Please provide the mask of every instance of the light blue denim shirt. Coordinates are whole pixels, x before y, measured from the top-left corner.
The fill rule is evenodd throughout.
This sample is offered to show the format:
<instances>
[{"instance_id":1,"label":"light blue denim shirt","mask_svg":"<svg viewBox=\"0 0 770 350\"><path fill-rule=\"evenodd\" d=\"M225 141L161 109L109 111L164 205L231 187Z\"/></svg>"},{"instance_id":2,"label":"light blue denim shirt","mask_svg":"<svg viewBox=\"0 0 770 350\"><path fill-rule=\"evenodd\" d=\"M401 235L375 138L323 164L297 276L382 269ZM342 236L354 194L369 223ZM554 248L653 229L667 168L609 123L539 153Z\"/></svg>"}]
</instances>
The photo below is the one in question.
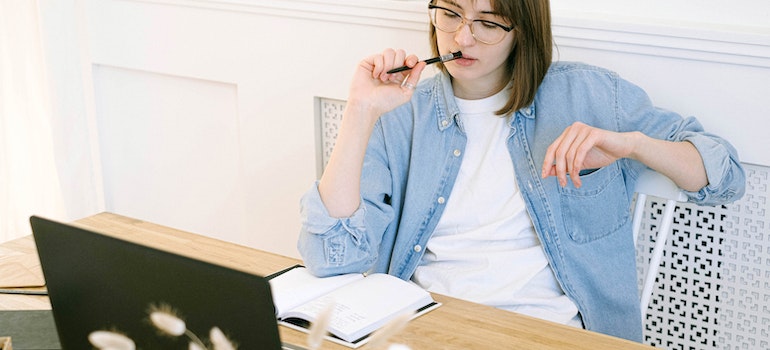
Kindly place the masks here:
<instances>
[{"instance_id":1,"label":"light blue denim shirt","mask_svg":"<svg viewBox=\"0 0 770 350\"><path fill-rule=\"evenodd\" d=\"M646 166L630 159L621 159L609 166L581 173L582 187L559 186L555 177L541 178L541 167L547 147L567 127L577 121L600 128L619 132L638 131L655 138L675 141L688 140L701 153L710 183L700 191L687 193L690 201L705 205L716 205L739 199L744 191L745 177L735 149L723 139L705 132L697 120L654 107L644 91L607 70L578 63L553 63L532 104L515 112L510 121L507 143L519 187L546 255L564 292L577 306L587 329L638 341L642 340L634 245L631 228L630 207L637 176ZM322 276L354 272L386 272L408 281L414 272L450 195L463 158L466 140L449 77L442 73L421 82L410 102L382 116L376 124L368 145L361 182L361 207L349 218L333 218L327 212L314 185L301 200L302 226L298 247L306 265L313 273Z\"/></svg>"}]
</instances>

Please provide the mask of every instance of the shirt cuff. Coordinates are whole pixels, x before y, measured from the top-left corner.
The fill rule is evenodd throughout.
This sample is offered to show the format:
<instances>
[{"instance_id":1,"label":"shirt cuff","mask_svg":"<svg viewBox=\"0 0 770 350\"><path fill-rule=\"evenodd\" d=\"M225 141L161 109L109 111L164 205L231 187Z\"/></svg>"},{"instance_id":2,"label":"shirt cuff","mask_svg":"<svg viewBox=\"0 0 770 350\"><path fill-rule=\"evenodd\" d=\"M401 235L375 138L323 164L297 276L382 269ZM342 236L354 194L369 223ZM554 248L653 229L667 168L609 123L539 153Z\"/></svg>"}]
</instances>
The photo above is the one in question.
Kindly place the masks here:
<instances>
[{"instance_id":1,"label":"shirt cuff","mask_svg":"<svg viewBox=\"0 0 770 350\"><path fill-rule=\"evenodd\" d=\"M342 218L336 218L331 216L323 203L318 190L318 182L316 182L312 188L301 198L301 211L302 223L308 233L315 234L324 234L338 226L341 226L355 237L359 236L361 231L364 227L365 217L365 210L362 199L359 203L359 207L351 216Z\"/></svg>"}]
</instances>

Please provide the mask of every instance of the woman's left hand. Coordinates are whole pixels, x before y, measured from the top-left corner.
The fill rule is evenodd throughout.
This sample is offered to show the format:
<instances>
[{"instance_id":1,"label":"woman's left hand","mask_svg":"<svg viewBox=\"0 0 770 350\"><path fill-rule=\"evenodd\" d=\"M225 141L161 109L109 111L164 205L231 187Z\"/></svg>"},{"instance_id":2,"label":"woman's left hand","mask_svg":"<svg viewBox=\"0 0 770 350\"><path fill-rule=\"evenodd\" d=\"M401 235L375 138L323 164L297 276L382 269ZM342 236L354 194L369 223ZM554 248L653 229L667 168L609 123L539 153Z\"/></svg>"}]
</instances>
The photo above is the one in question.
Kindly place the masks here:
<instances>
[{"instance_id":1,"label":"woman's left hand","mask_svg":"<svg viewBox=\"0 0 770 350\"><path fill-rule=\"evenodd\" d=\"M593 127L579 122L575 122L564 130L563 132L547 149L542 168L541 177L556 176L562 188L567 185L567 176L570 177L575 187L579 188L582 184L579 175L580 171L584 169L593 169L606 166L621 158L628 157L634 150L634 133L619 133Z\"/></svg>"}]
</instances>

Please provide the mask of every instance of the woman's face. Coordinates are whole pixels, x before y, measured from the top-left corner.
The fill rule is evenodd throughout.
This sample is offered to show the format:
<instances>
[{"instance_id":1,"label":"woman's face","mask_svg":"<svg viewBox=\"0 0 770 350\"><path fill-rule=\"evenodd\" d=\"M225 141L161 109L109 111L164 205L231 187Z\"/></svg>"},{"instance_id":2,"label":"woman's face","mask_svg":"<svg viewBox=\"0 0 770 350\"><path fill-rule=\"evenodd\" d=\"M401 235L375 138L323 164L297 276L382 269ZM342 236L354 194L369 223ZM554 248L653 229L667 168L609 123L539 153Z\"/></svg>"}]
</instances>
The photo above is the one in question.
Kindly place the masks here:
<instances>
[{"instance_id":1,"label":"woman's face","mask_svg":"<svg viewBox=\"0 0 770 350\"><path fill-rule=\"evenodd\" d=\"M476 99L491 96L505 87L510 79L507 75L506 61L514 45L514 35L515 31L507 32L500 42L493 44L486 44L475 39L471 31L470 26L466 24L461 26L457 31L450 33L436 29L437 46L440 54L461 51L463 58L443 63L453 79L453 85L456 97L468 99ZM507 19L495 14L489 0L437 0L435 5L447 8L464 17L468 24L474 19L482 19L508 26L512 25Z\"/></svg>"}]
</instances>

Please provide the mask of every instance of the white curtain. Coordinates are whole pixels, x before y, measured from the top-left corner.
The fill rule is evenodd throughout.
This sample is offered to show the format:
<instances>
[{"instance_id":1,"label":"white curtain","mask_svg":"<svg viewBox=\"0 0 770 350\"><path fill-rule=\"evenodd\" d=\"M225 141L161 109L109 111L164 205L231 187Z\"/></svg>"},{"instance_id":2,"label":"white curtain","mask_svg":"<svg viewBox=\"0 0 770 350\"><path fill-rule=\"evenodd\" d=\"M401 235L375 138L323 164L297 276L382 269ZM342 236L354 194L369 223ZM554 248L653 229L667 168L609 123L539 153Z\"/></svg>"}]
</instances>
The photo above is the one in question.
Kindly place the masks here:
<instances>
[{"instance_id":1,"label":"white curtain","mask_svg":"<svg viewBox=\"0 0 770 350\"><path fill-rule=\"evenodd\" d=\"M55 3L42 0L0 0L0 242L30 234L29 215L39 215L62 220L73 220L101 209L100 194L102 190L94 185L100 183L94 162L93 137L73 142L72 138L80 138L91 133L81 114L77 120L68 116L71 107L62 102L63 98L72 99L72 96L62 95L61 90L84 85L78 81L60 81L61 71L68 71L61 65L72 61L62 58L57 51L55 45L45 45L46 30L50 36L60 35L61 22L53 21L56 25L43 30L41 4L50 6ZM61 5L77 3L62 0ZM71 130L87 130L72 134ZM66 52L79 52L79 50L62 50Z\"/></svg>"}]
</instances>

